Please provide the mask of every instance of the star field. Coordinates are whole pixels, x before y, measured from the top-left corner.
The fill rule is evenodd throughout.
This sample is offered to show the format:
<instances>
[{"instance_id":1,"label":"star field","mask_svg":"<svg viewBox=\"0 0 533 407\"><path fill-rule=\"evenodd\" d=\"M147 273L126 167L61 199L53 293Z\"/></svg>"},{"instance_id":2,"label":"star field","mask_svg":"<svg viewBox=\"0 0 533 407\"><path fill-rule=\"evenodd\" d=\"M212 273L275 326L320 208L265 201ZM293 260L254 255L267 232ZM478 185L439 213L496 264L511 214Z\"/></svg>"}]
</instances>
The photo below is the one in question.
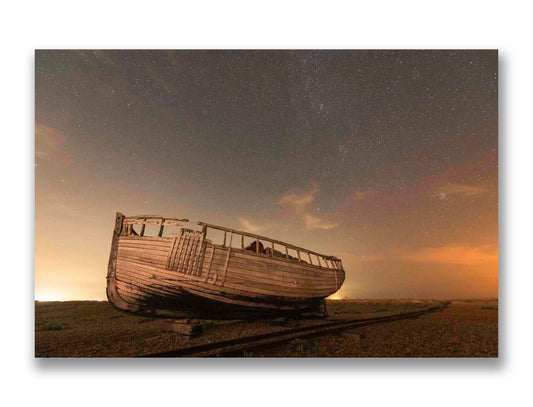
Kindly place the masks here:
<instances>
[{"instance_id":1,"label":"star field","mask_svg":"<svg viewBox=\"0 0 533 407\"><path fill-rule=\"evenodd\" d=\"M339 253L348 272L343 296L405 296L493 295L497 290L497 266L498 60L496 51L37 51L35 58L36 86L36 286L68 296L68 286L57 283L64 274L78 296L104 296L100 277L105 274L108 241L115 210L131 213L155 212L243 228L243 226L320 251ZM79 288L82 280L72 277L75 254L86 258L87 289ZM450 252L477 259L467 262L449 263ZM80 224L86 227L85 239L78 236Z\"/></svg>"}]
</instances>

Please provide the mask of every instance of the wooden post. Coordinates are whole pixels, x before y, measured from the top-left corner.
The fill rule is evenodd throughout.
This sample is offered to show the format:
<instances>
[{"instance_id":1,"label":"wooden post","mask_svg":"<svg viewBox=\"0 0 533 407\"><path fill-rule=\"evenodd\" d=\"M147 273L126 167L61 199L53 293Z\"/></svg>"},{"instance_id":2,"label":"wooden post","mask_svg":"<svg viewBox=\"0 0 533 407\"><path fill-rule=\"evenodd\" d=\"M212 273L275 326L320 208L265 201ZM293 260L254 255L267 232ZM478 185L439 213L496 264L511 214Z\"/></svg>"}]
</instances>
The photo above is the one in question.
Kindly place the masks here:
<instances>
[{"instance_id":1,"label":"wooden post","mask_svg":"<svg viewBox=\"0 0 533 407\"><path fill-rule=\"evenodd\" d=\"M161 222L161 224L159 232L158 237L162 237L164 228L164 219L162 219Z\"/></svg>"},{"instance_id":2,"label":"wooden post","mask_svg":"<svg viewBox=\"0 0 533 407\"><path fill-rule=\"evenodd\" d=\"M230 242L227 254L226 262L225 262L223 279L221 284L224 285L227 273L227 271L230 259L231 251L231 247L232 243L233 231L230 236Z\"/></svg>"},{"instance_id":3,"label":"wooden post","mask_svg":"<svg viewBox=\"0 0 533 407\"><path fill-rule=\"evenodd\" d=\"M286 256L287 260L289 257L288 253L288 249L286 245L285 248Z\"/></svg>"},{"instance_id":4,"label":"wooden post","mask_svg":"<svg viewBox=\"0 0 533 407\"><path fill-rule=\"evenodd\" d=\"M144 221L143 222L142 227L140 233L141 238L143 235L144 237L145 230L145 226L146 226L144 222L146 222L146 218L142 220Z\"/></svg>"},{"instance_id":5,"label":"wooden post","mask_svg":"<svg viewBox=\"0 0 533 407\"><path fill-rule=\"evenodd\" d=\"M313 264L310 253L308 251L307 255L308 253L309 260L311 265L313 265Z\"/></svg>"},{"instance_id":6,"label":"wooden post","mask_svg":"<svg viewBox=\"0 0 533 407\"><path fill-rule=\"evenodd\" d=\"M274 243L275 242L271 241L271 257L275 256L274 255Z\"/></svg>"},{"instance_id":7,"label":"wooden post","mask_svg":"<svg viewBox=\"0 0 533 407\"><path fill-rule=\"evenodd\" d=\"M211 254L207 269L206 275L204 279L204 282L207 283L209 278L210 272L215 250L215 246L213 244Z\"/></svg>"},{"instance_id":8,"label":"wooden post","mask_svg":"<svg viewBox=\"0 0 533 407\"><path fill-rule=\"evenodd\" d=\"M259 253L259 241L260 240L256 239L256 253Z\"/></svg>"},{"instance_id":9,"label":"wooden post","mask_svg":"<svg viewBox=\"0 0 533 407\"><path fill-rule=\"evenodd\" d=\"M244 249L244 235L241 235L241 249Z\"/></svg>"},{"instance_id":10,"label":"wooden post","mask_svg":"<svg viewBox=\"0 0 533 407\"><path fill-rule=\"evenodd\" d=\"M297 250L297 255L300 263L301 262L302 262L300 254L300 252L301 251Z\"/></svg>"},{"instance_id":11,"label":"wooden post","mask_svg":"<svg viewBox=\"0 0 533 407\"><path fill-rule=\"evenodd\" d=\"M226 244L226 236L227 232L225 230L224 235L223 245L225 248Z\"/></svg>"}]
</instances>

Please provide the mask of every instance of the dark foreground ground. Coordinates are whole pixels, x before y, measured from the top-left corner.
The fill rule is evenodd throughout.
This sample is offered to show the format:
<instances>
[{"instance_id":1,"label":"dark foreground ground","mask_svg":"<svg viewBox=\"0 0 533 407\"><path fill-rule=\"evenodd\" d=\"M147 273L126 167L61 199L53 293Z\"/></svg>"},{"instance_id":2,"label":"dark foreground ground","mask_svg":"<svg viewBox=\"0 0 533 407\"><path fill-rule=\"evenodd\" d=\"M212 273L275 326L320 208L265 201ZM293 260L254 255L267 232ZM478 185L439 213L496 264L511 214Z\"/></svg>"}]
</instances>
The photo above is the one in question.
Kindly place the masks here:
<instances>
[{"instance_id":1,"label":"dark foreground ground","mask_svg":"<svg viewBox=\"0 0 533 407\"><path fill-rule=\"evenodd\" d=\"M271 321L202 321L204 334L194 339L171 332L169 320L135 317L118 311L106 302L81 301L77 302L35 302L35 357L132 357L179 348L313 324L321 321L288 321L280 325ZM419 318L363 327L340 334L305 340L295 340L281 347L250 355L254 357L498 357L498 300L459 300L452 302L450 307L442 312L428 314ZM429 300L337 300L328 302L329 319L357 319L423 309L439 302Z\"/></svg>"}]
</instances>

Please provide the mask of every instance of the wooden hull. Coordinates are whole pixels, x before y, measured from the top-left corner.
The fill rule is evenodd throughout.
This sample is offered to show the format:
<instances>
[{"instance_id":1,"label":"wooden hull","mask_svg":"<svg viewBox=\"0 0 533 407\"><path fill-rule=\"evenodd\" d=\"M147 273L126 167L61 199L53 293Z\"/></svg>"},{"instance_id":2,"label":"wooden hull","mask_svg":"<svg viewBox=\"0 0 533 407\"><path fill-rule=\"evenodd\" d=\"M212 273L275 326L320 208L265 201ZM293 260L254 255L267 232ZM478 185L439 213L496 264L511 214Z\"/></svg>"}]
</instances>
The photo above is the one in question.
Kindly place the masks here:
<instances>
[{"instance_id":1,"label":"wooden hull","mask_svg":"<svg viewBox=\"0 0 533 407\"><path fill-rule=\"evenodd\" d=\"M174 237L152 237L125 235L123 231L123 214L117 214L108 271L107 295L110 302L119 309L139 314L175 318L241 319L290 313L296 313L326 316L324 298L338 290L344 281L345 275L344 270L313 265L293 259L269 257L265 254L211 243L199 232L184 233Z\"/></svg>"}]
</instances>

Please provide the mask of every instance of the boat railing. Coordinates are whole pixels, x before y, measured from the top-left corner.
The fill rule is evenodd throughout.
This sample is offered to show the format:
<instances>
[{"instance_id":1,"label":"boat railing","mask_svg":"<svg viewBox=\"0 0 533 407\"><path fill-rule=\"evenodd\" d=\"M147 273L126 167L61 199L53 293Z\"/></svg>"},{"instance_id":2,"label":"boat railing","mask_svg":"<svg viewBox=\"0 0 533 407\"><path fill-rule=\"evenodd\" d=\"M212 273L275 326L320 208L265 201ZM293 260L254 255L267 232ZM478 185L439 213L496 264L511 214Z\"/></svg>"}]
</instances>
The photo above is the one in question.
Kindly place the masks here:
<instances>
[{"instance_id":1,"label":"boat railing","mask_svg":"<svg viewBox=\"0 0 533 407\"><path fill-rule=\"evenodd\" d=\"M250 238L256 242L255 247L255 252L270 257L284 258L290 260L315 266L333 269L342 269L342 265L341 260L334 256L329 256L275 239L248 232L233 229L225 227L201 222L196 223L202 227L203 238L207 239L208 229L218 230L223 232L223 240L220 246L227 247L232 247L234 236L240 239L240 249L245 249L244 238ZM163 237L164 230L165 226L173 226L179 228L183 226L180 222L189 222L189 220L184 218L169 217L157 215L140 215L134 216L124 217L123 222L122 236L135 236L144 237L146 225L154 225L159 226L157 237ZM270 247L266 247L265 253L260 251L260 240L264 247L263 242L267 242ZM142 225L139 232L132 228L135 225ZM293 250L296 254L296 257L289 254L289 250ZM276 245L281 246L281 251L276 250ZM314 263L311 256L316 258ZM169 237L176 236L171 234ZM229 245L228 242L228 233L229 235Z\"/></svg>"},{"instance_id":2,"label":"boat railing","mask_svg":"<svg viewBox=\"0 0 533 407\"><path fill-rule=\"evenodd\" d=\"M203 227L202 231L205 239L210 228L224 232L222 246L232 248L234 236L240 239L240 249L245 249L244 238L247 237L255 240L255 252L260 253L260 241L270 243L270 250L266 250L263 254L269 257L278 257L277 252L287 260L291 259L300 263L304 263L316 266L334 269L342 269L342 265L341 260L333 256L324 255L319 253L278 240L248 232L242 231L202 222L196 223ZM289 249L296 251L297 257L289 256ZM285 254L274 249L276 245L281 246ZM317 262L313 263L311 255L315 256ZM307 255L308 261L303 259L301 255ZM227 244L228 240L229 233L229 244Z\"/></svg>"},{"instance_id":3,"label":"boat railing","mask_svg":"<svg viewBox=\"0 0 533 407\"><path fill-rule=\"evenodd\" d=\"M141 215L137 216L133 216L125 217L123 221L123 235L127 236L132 234L140 236L145 236L145 229L146 225L160 225L158 237L163 237L164 226L175 226L180 227L183 225L179 222L187 222L190 220L183 218L168 217L157 215ZM142 225L139 233L135 232L132 225Z\"/></svg>"}]
</instances>

